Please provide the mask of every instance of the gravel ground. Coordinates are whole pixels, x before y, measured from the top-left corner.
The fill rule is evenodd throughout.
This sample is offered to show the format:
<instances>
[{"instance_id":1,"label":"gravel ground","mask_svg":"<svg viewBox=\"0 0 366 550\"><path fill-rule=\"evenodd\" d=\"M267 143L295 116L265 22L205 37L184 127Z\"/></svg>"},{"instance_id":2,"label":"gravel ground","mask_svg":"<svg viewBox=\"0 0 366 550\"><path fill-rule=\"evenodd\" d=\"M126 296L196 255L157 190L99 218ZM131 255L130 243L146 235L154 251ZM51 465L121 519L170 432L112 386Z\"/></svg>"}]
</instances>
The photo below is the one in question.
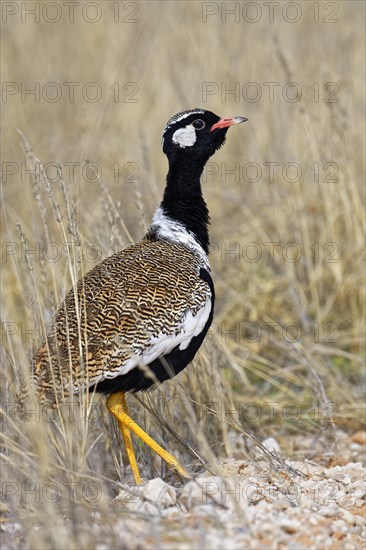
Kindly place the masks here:
<instances>
[{"instance_id":1,"label":"gravel ground","mask_svg":"<svg viewBox=\"0 0 366 550\"><path fill-rule=\"evenodd\" d=\"M97 511L92 513L87 526L89 540L95 540L95 549L106 550L111 548L212 549L308 549L357 550L365 548L366 533L365 468L361 461L366 447L366 432L358 432L350 436L340 431L336 432L337 452L317 452L317 444L311 436L299 438L295 445L300 454L311 451L312 459L285 460L282 467L271 468L263 457L251 462L229 458L220 463L220 476L213 476L207 473L179 487L169 485L159 478L148 481L131 493L126 486L112 502L113 517L102 532L103 516ZM22 541L21 526L10 522L2 526L9 540L12 532L18 541ZM271 438L262 443L270 450L280 450L277 442ZM59 528L70 529L70 518L60 518ZM21 547L21 543L13 546L5 544L4 548Z\"/></svg>"},{"instance_id":2,"label":"gravel ground","mask_svg":"<svg viewBox=\"0 0 366 550\"><path fill-rule=\"evenodd\" d=\"M286 461L287 468L273 471L268 468L268 462L259 460L255 465L239 460L227 460L221 463L222 477L205 475L191 481L178 491L158 478L147 482L133 498L133 502L129 501L129 495L122 491L116 500L123 507L147 516L149 525L148 530L143 520L130 519L131 532L139 532L135 545L131 540L130 548L140 548L142 533L146 533L142 547L183 549L187 548L234 549L246 548L271 549L335 549L353 550L365 548L366 532L365 469L361 462L347 462L346 450L345 455L326 457L326 461L331 464L337 461L341 463L330 467L307 460ZM348 452L352 454L352 448L358 454L364 446L366 433L358 432L354 437L357 441L350 441ZM276 442L272 439L265 442L268 447L274 447ZM344 447L346 442L343 436Z\"/></svg>"}]
</instances>

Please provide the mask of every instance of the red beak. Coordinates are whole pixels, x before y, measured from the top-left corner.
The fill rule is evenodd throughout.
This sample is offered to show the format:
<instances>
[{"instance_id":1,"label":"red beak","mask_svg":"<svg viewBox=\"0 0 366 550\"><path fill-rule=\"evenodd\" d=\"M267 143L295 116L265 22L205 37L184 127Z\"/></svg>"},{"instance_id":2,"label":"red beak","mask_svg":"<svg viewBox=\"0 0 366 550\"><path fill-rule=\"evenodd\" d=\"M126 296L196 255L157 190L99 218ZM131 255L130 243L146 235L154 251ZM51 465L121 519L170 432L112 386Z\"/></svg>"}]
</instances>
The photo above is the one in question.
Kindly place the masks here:
<instances>
[{"instance_id":1,"label":"red beak","mask_svg":"<svg viewBox=\"0 0 366 550\"><path fill-rule=\"evenodd\" d=\"M216 123L212 126L211 131L212 131L218 128L224 128L237 124L247 121L248 119L244 117L234 117L232 118L225 118L221 119Z\"/></svg>"}]
</instances>

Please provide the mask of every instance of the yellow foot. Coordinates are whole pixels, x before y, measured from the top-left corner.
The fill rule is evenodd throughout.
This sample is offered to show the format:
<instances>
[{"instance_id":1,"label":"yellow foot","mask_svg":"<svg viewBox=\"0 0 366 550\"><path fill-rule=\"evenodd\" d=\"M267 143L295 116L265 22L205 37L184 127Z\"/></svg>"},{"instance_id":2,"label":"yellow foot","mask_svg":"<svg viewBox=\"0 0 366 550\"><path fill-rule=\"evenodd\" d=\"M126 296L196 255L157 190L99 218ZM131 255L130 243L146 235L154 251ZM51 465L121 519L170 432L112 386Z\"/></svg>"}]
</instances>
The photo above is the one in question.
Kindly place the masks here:
<instances>
[{"instance_id":1,"label":"yellow foot","mask_svg":"<svg viewBox=\"0 0 366 550\"><path fill-rule=\"evenodd\" d=\"M136 484L140 484L141 480L132 443L130 431L134 432L137 436L157 454L175 471L181 476L186 479L190 479L188 472L184 469L172 455L166 451L159 445L145 432L135 423L129 415L124 392L118 392L108 397L107 402L108 409L115 417L118 420L126 448L129 460Z\"/></svg>"}]
</instances>

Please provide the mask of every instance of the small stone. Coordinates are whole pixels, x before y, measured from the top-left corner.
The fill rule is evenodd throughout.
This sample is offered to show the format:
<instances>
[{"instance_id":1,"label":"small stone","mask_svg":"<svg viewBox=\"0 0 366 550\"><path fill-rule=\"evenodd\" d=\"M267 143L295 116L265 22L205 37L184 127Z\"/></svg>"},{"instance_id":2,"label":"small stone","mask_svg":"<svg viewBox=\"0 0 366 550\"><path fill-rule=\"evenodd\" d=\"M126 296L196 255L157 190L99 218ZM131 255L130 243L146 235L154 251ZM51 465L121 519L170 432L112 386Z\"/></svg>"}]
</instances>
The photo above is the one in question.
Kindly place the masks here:
<instances>
[{"instance_id":1,"label":"small stone","mask_svg":"<svg viewBox=\"0 0 366 550\"><path fill-rule=\"evenodd\" d=\"M363 507L358 507L356 506L352 507L349 511L355 516L355 520L356 524L357 524L361 523L365 521L364 519L366 516L366 505L365 503Z\"/></svg>"},{"instance_id":2,"label":"small stone","mask_svg":"<svg viewBox=\"0 0 366 550\"><path fill-rule=\"evenodd\" d=\"M273 533L273 523L268 522L264 522L260 524L256 530L258 532L259 530L260 534L267 533Z\"/></svg>"},{"instance_id":3,"label":"small stone","mask_svg":"<svg viewBox=\"0 0 366 550\"><path fill-rule=\"evenodd\" d=\"M279 510L284 510L288 508L289 508L290 504L289 503L286 499L282 498L276 498L278 499L274 500L273 505L274 509Z\"/></svg>"},{"instance_id":4,"label":"small stone","mask_svg":"<svg viewBox=\"0 0 366 550\"><path fill-rule=\"evenodd\" d=\"M297 532L299 528L300 525L298 521L288 518L284 518L280 520L279 521L279 525L281 529L285 532L289 534L293 534Z\"/></svg>"},{"instance_id":5,"label":"small stone","mask_svg":"<svg viewBox=\"0 0 366 550\"><path fill-rule=\"evenodd\" d=\"M351 487L352 494L357 498L362 498L365 496L366 492L366 485L364 481L363 480L359 480L355 482L354 482Z\"/></svg>"},{"instance_id":6,"label":"small stone","mask_svg":"<svg viewBox=\"0 0 366 550\"><path fill-rule=\"evenodd\" d=\"M319 509L319 514L323 516L328 518L337 517L339 514L339 510L338 506L334 505L333 506L329 506L322 508Z\"/></svg>"},{"instance_id":7,"label":"small stone","mask_svg":"<svg viewBox=\"0 0 366 550\"><path fill-rule=\"evenodd\" d=\"M257 503L264 498L263 492L257 483L251 482L247 484L240 484L239 499L241 494L244 498L244 500L250 504Z\"/></svg>"},{"instance_id":8,"label":"small stone","mask_svg":"<svg viewBox=\"0 0 366 550\"><path fill-rule=\"evenodd\" d=\"M354 525L355 523L355 518L353 514L347 510L342 510L342 518L350 525Z\"/></svg>"},{"instance_id":9,"label":"small stone","mask_svg":"<svg viewBox=\"0 0 366 550\"><path fill-rule=\"evenodd\" d=\"M211 503L205 503L207 504L202 504L195 507L194 509L194 513L195 517L200 518L202 518L202 520L207 520L208 518L212 519L217 520L219 516L219 508L213 504Z\"/></svg>"},{"instance_id":10,"label":"small stone","mask_svg":"<svg viewBox=\"0 0 366 550\"><path fill-rule=\"evenodd\" d=\"M353 497L353 495L347 494L344 497L340 498L339 503L342 507L347 508L345 507L350 507L354 506L356 502L356 498Z\"/></svg>"},{"instance_id":11,"label":"small stone","mask_svg":"<svg viewBox=\"0 0 366 550\"><path fill-rule=\"evenodd\" d=\"M152 517L155 516L160 516L160 511L159 506L155 503L154 503L146 501L145 502L141 502L137 504L135 510L142 514L145 514Z\"/></svg>"},{"instance_id":12,"label":"small stone","mask_svg":"<svg viewBox=\"0 0 366 550\"><path fill-rule=\"evenodd\" d=\"M349 475L345 475L343 479L343 481L342 479L344 485L350 485L352 482L351 477Z\"/></svg>"},{"instance_id":13,"label":"small stone","mask_svg":"<svg viewBox=\"0 0 366 550\"><path fill-rule=\"evenodd\" d=\"M157 504L151 502L145 501L140 501L138 502L131 502L126 505L126 508L131 512L137 512L141 514L145 514L152 517L156 517L161 515L161 510Z\"/></svg>"},{"instance_id":14,"label":"small stone","mask_svg":"<svg viewBox=\"0 0 366 550\"><path fill-rule=\"evenodd\" d=\"M351 441L358 444L362 445L366 445L366 431L358 431L351 437Z\"/></svg>"},{"instance_id":15,"label":"small stone","mask_svg":"<svg viewBox=\"0 0 366 550\"><path fill-rule=\"evenodd\" d=\"M137 486L130 486L132 487L125 488L125 487L121 488L117 496L114 498L113 502L126 506L132 503L136 503L140 501L141 500L140 493L140 488Z\"/></svg>"},{"instance_id":16,"label":"small stone","mask_svg":"<svg viewBox=\"0 0 366 550\"><path fill-rule=\"evenodd\" d=\"M172 506L163 510L162 511L162 517L165 518L172 519L176 519L182 516L182 510L176 506Z\"/></svg>"},{"instance_id":17,"label":"small stone","mask_svg":"<svg viewBox=\"0 0 366 550\"><path fill-rule=\"evenodd\" d=\"M281 452L280 446L276 439L272 437L269 437L262 442L262 445L269 451L276 454L280 454Z\"/></svg>"},{"instance_id":18,"label":"small stone","mask_svg":"<svg viewBox=\"0 0 366 550\"><path fill-rule=\"evenodd\" d=\"M348 533L349 529L346 523L343 519L337 519L339 520L335 520L331 525L331 532L335 533L339 533L343 535Z\"/></svg>"},{"instance_id":19,"label":"small stone","mask_svg":"<svg viewBox=\"0 0 366 550\"><path fill-rule=\"evenodd\" d=\"M357 505L357 501L360 500L362 506L362 500L364 499L365 495L365 490L363 489L357 489L353 494L353 495L356 499L356 503Z\"/></svg>"},{"instance_id":20,"label":"small stone","mask_svg":"<svg viewBox=\"0 0 366 550\"><path fill-rule=\"evenodd\" d=\"M166 483L160 478L156 478L147 482L145 486L142 488L141 493L143 500L153 503L162 508L167 508L176 504L176 492L174 488Z\"/></svg>"},{"instance_id":21,"label":"small stone","mask_svg":"<svg viewBox=\"0 0 366 550\"><path fill-rule=\"evenodd\" d=\"M180 502L184 505L187 510L191 510L196 506L203 504L219 501L221 503L223 479L217 476L204 476L191 481L184 486L180 499ZM224 497L226 496L224 492Z\"/></svg>"}]
</instances>

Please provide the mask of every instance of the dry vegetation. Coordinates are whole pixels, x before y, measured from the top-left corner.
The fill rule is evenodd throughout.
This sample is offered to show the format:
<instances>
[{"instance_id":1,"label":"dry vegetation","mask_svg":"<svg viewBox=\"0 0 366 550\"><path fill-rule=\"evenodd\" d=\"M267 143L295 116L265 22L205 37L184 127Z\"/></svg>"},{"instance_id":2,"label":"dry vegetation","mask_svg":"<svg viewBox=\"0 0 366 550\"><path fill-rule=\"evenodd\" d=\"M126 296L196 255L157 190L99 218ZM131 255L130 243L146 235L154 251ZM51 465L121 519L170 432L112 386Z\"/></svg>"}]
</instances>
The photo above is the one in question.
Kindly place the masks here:
<instances>
[{"instance_id":1,"label":"dry vegetation","mask_svg":"<svg viewBox=\"0 0 366 550\"><path fill-rule=\"evenodd\" d=\"M321 22L324 4L320 2L320 23L314 23L313 14L303 2L303 17L290 25L279 14L271 25L265 15L255 24L212 16L203 24L201 2L138 2L137 23L122 22L128 11L121 11L119 24L105 1L101 20L94 24L83 21L78 11L74 23L68 23L66 10L57 24L12 16L2 27L2 81L30 88L40 82L40 102L16 92L4 102L2 161L17 173L3 177L2 244L2 359L3 363L2 406L4 411L2 461L5 484L4 522L17 522L22 531L7 532L6 547L61 548L91 548L97 543L88 526L99 513L101 540L108 538L116 511L110 501L130 478L119 433L100 399L67 406L60 417L39 414L34 403L27 403L27 419L15 414L13 403L20 373L26 376L30 354L39 343L59 303L73 283L100 260L143 234L162 193L167 163L159 147L164 122L176 111L202 106L220 114L248 116L249 123L229 133L227 145L213 159L203 188L212 218L212 264L217 295L216 321L196 361L179 377L148 394L128 398L137 420L185 463L193 474L202 470L202 462L216 473L218 456L249 459L264 437L275 436L288 455L297 455L292 437L314 434L326 452L338 445L334 425L353 434L363 423L364 283L363 109L364 97L362 3L339 2L338 24ZM257 82L263 95L256 103L220 93L202 98L204 82L217 82L218 88ZM138 459L145 477L171 477L160 463L137 441ZM285 101L282 92L287 82L297 82L303 94L298 102ZM97 82L103 97L94 103L82 97L83 85ZM60 84L63 97L54 102L44 99L45 85L52 81ZM292 170L284 178L282 168L291 161L301 166L302 176L291 183ZM325 101L332 89L322 89L326 82L337 83L336 102ZM240 162L240 177L222 172ZM74 101L70 101L67 82L77 82ZM121 533L121 544L135 545L131 534ZM247 245L255 242L263 257L251 262L255 250ZM276 83L273 102L268 100L268 82ZM271 182L267 163L277 163ZM110 87L119 82L119 102ZM314 101L315 83L319 83L319 101ZM278 242L272 259L269 244ZM263 175L254 183L256 166ZM25 168L36 171L33 176L25 174ZM297 342L293 331L302 331Z\"/></svg>"}]
</instances>

